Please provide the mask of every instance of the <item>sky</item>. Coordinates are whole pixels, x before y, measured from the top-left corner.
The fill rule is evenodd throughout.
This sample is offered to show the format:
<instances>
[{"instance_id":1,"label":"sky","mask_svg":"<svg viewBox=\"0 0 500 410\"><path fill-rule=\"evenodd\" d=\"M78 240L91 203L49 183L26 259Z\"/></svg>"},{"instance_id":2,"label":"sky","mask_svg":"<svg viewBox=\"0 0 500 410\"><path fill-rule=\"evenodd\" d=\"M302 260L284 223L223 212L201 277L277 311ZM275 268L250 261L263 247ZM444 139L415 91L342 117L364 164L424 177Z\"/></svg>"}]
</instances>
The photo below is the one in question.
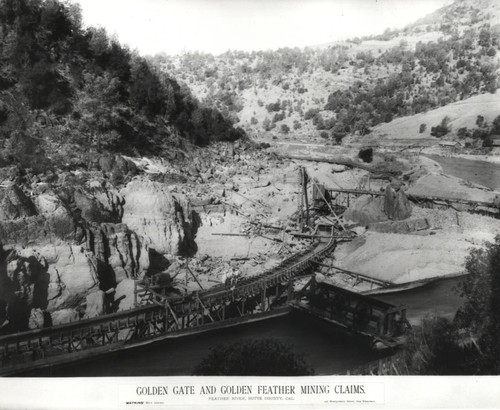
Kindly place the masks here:
<instances>
[{"instance_id":1,"label":"sky","mask_svg":"<svg viewBox=\"0 0 500 410\"><path fill-rule=\"evenodd\" d=\"M300 47L313 46L355 37L381 33L387 28L401 28L443 6L452 2L452 0L69 0L81 5L84 25L103 26L110 35L116 35L122 43L144 55L158 53L177 54L189 51L198 51L219 54L229 50L242 50L246 51L274 49L281 47Z\"/></svg>"}]
</instances>

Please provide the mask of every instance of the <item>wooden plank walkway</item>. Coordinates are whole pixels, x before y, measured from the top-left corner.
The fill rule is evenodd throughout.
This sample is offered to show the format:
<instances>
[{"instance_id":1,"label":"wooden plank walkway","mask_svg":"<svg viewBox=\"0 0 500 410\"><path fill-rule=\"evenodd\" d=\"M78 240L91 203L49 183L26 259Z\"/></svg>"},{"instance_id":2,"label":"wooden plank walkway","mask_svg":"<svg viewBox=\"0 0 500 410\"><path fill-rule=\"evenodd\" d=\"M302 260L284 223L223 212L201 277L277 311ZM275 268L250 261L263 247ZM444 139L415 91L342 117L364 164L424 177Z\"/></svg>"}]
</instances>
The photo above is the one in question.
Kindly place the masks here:
<instances>
[{"instance_id":1,"label":"wooden plank walkway","mask_svg":"<svg viewBox=\"0 0 500 410\"><path fill-rule=\"evenodd\" d=\"M219 285L207 290L171 298L164 296L155 289L149 289L146 283L137 284L138 307L128 310L43 329L33 330L0 337L0 374L10 374L56 363L69 362L98 354L102 354L160 340L167 337L175 337L235 325L257 319L278 314L284 309L289 309L286 304L293 296L293 278L302 278L305 273L335 248L336 242L332 237L329 242L293 255L274 268L257 276L246 278L230 288L223 285ZM138 304L142 299L143 305Z\"/></svg>"}]
</instances>

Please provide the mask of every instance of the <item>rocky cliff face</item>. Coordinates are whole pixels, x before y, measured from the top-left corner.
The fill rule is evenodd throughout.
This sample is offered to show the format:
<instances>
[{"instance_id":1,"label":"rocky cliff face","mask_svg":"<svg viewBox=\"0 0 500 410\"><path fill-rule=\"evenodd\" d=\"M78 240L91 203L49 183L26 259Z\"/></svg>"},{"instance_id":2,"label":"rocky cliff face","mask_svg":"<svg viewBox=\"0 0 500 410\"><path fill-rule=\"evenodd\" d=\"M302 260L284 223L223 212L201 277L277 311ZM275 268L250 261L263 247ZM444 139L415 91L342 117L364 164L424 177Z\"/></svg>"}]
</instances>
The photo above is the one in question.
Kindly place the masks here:
<instances>
[{"instance_id":1,"label":"rocky cliff face","mask_svg":"<svg viewBox=\"0 0 500 410\"><path fill-rule=\"evenodd\" d=\"M130 230L126 224L104 223L93 227L87 231L87 237L86 248L95 255L99 279L103 289L107 289L113 287L123 280L128 278L135 279L143 277L149 267L149 249L145 242L134 232Z\"/></svg>"},{"instance_id":2,"label":"rocky cliff face","mask_svg":"<svg viewBox=\"0 0 500 410\"><path fill-rule=\"evenodd\" d=\"M144 178L131 179L138 171L133 163L120 157L98 157L89 167L93 171L61 173L49 182L35 180L28 173L18 169L13 178L3 179L7 186L0 189L0 333L26 330L93 316L130 306L133 301L133 280L166 269L170 258L178 254L188 254L196 248L193 240L196 228L188 201L182 195L173 195L165 184ZM109 182L113 180L130 180L120 192ZM7 176L13 173L5 171Z\"/></svg>"}]
</instances>

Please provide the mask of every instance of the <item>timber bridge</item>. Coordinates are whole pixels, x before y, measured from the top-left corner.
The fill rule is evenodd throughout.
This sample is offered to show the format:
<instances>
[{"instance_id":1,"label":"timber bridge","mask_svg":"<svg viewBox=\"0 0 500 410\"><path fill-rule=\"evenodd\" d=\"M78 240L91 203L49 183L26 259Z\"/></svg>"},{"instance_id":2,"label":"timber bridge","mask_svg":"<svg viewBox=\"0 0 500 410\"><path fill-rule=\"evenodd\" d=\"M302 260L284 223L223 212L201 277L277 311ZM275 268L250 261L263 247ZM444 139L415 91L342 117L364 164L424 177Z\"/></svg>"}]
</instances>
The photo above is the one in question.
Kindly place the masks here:
<instances>
[{"instance_id":1,"label":"timber bridge","mask_svg":"<svg viewBox=\"0 0 500 410\"><path fill-rule=\"evenodd\" d=\"M209 289L174 297L166 296L164 288L150 279L136 282L135 305L132 309L51 327L12 334L0 337L0 375L11 375L27 373L32 370L65 364L161 341L167 339L229 327L287 314L293 309L303 311L323 320L329 321L350 332L369 338L372 343L381 342L389 348L399 344L397 337L401 323L405 322L405 310L362 295L344 291L331 285L317 284L312 270L336 247L337 241L332 231L328 239L302 252L293 255L271 270L229 285L218 285Z\"/></svg>"}]
</instances>

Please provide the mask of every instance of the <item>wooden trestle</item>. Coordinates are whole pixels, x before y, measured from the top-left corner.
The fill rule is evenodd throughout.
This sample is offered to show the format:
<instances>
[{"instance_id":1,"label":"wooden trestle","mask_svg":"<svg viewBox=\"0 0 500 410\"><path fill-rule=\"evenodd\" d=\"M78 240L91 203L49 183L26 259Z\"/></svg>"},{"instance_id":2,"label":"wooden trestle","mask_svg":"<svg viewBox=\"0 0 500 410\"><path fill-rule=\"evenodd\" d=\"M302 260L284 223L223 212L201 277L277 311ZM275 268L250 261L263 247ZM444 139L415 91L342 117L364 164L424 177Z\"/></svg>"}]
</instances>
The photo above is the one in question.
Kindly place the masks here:
<instances>
[{"instance_id":1,"label":"wooden trestle","mask_svg":"<svg viewBox=\"0 0 500 410\"><path fill-rule=\"evenodd\" d=\"M309 269L319 262L335 248L336 242L332 235L328 243L324 243L315 248L296 254L282 262L279 266L259 275L243 279L231 287L219 285L207 290L176 297L166 297L156 288L148 285L146 281L136 282L135 299L136 305L133 309L47 328L12 334L0 337L0 375L14 374L33 369L71 362L94 356L188 334L202 332L256 320L266 316L281 315L291 310L288 304L295 296L293 282L309 273Z\"/></svg>"},{"instance_id":2,"label":"wooden trestle","mask_svg":"<svg viewBox=\"0 0 500 410\"><path fill-rule=\"evenodd\" d=\"M406 309L402 306L395 306L389 303L323 282L317 284L314 275L305 287L300 292L305 298L297 297L290 305L298 310L302 311L366 339L373 346L377 348L392 348L404 344L406 331L411 327L406 318Z\"/></svg>"},{"instance_id":3,"label":"wooden trestle","mask_svg":"<svg viewBox=\"0 0 500 410\"><path fill-rule=\"evenodd\" d=\"M491 213L500 216L500 210L498 205L493 202L478 201L458 198L453 198L432 196L407 194L409 199L419 204L433 204L451 207L458 204L468 206L474 211L481 211ZM355 189L323 188L328 193L327 197L331 200L331 198L335 198L335 205L346 208L350 206L350 200L352 197L356 198L362 195L379 196L383 196L385 192L379 191L375 191ZM342 194L342 197L341 197L337 194Z\"/></svg>"}]
</instances>

